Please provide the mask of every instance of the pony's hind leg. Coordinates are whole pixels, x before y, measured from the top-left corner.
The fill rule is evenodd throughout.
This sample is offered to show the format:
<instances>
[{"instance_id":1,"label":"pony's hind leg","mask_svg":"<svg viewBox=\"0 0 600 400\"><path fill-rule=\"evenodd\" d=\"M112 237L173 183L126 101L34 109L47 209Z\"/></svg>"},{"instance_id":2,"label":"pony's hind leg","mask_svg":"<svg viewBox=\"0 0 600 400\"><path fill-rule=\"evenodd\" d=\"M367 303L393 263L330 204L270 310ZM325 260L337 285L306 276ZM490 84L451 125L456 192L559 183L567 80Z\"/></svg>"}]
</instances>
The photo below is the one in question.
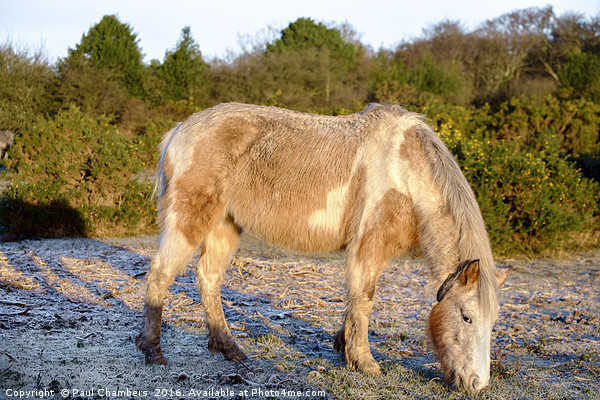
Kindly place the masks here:
<instances>
[{"instance_id":1,"label":"pony's hind leg","mask_svg":"<svg viewBox=\"0 0 600 400\"><path fill-rule=\"evenodd\" d=\"M225 271L237 246L241 230L230 218L226 217L219 222L208 234L203 244L202 255L197 267L197 281L201 296L203 306L206 314L208 334L208 348L213 355L218 352L222 353L226 359L234 361L244 361L247 357L243 351L235 342L227 325L221 301L221 287Z\"/></svg>"},{"instance_id":2,"label":"pony's hind leg","mask_svg":"<svg viewBox=\"0 0 600 400\"><path fill-rule=\"evenodd\" d=\"M147 288L141 332L135 340L136 347L145 354L146 362L153 364L161 364L166 365L167 361L162 352L160 343L161 337L161 327L163 300L168 289L174 281L177 275L185 272L187 264L198 246L191 245L179 229L175 229L162 231L158 252L151 263L149 273L147 277Z\"/></svg>"}]
</instances>

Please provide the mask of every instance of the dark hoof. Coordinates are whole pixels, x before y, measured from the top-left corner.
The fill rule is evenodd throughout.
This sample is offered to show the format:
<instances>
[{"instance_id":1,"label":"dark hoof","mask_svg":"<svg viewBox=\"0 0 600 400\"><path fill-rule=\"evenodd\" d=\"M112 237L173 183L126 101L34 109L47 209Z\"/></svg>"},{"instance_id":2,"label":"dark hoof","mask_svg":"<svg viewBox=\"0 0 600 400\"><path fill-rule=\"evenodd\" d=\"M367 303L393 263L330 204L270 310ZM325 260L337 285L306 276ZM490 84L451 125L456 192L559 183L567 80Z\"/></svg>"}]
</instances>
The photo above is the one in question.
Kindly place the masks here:
<instances>
[{"instance_id":1,"label":"dark hoof","mask_svg":"<svg viewBox=\"0 0 600 400\"><path fill-rule=\"evenodd\" d=\"M243 350L236 344L232 337L228 336L222 337L224 336L218 337L209 337L209 341L208 348L212 355L219 353L223 354L224 358L230 361L243 361L247 359L247 357Z\"/></svg>"},{"instance_id":2,"label":"dark hoof","mask_svg":"<svg viewBox=\"0 0 600 400\"><path fill-rule=\"evenodd\" d=\"M343 329L342 327L335 335L334 338L333 347L336 352L343 353L345 349L345 339Z\"/></svg>"},{"instance_id":3,"label":"dark hoof","mask_svg":"<svg viewBox=\"0 0 600 400\"><path fill-rule=\"evenodd\" d=\"M160 344L156 345L151 345L140 335L135 339L136 348L144 353L146 363L151 364L162 365L166 365L169 363L164 356L161 349Z\"/></svg>"},{"instance_id":4,"label":"dark hoof","mask_svg":"<svg viewBox=\"0 0 600 400\"><path fill-rule=\"evenodd\" d=\"M247 359L248 358L244 351L239 347L240 346L235 345L235 348L232 348L222 353L227 360L232 361L243 361Z\"/></svg>"},{"instance_id":5,"label":"dark hoof","mask_svg":"<svg viewBox=\"0 0 600 400\"><path fill-rule=\"evenodd\" d=\"M144 351L146 363L150 364L159 365L168 365L168 362L164 356L161 349L159 348L157 349L151 349Z\"/></svg>"}]
</instances>

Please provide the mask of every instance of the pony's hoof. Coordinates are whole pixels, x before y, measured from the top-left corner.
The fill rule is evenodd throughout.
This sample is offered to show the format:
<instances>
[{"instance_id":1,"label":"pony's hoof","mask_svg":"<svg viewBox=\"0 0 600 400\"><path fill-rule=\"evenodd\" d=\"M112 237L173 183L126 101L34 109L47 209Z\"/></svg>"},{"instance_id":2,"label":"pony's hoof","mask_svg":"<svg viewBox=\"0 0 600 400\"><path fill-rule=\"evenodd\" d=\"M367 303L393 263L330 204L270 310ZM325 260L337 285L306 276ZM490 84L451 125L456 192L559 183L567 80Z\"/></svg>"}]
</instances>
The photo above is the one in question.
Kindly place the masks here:
<instances>
[{"instance_id":1,"label":"pony's hoof","mask_svg":"<svg viewBox=\"0 0 600 400\"><path fill-rule=\"evenodd\" d=\"M358 358L350 357L348 353L346 353L346 359L348 363L351 367L357 371L371 374L378 375L382 373L381 368L369 352L368 356L363 354Z\"/></svg>"},{"instance_id":2,"label":"pony's hoof","mask_svg":"<svg viewBox=\"0 0 600 400\"><path fill-rule=\"evenodd\" d=\"M239 347L231 337L221 337L215 336L209 338L209 342L208 347L209 351L214 355L218 353L222 353L226 360L233 361L243 361L247 359L247 357L243 350Z\"/></svg>"},{"instance_id":3,"label":"pony's hoof","mask_svg":"<svg viewBox=\"0 0 600 400\"><path fill-rule=\"evenodd\" d=\"M149 345L142 335L140 334L135 341L136 348L144 353L146 363L150 364L161 365L166 365L169 363L164 356L161 349L160 344L156 346Z\"/></svg>"},{"instance_id":4,"label":"pony's hoof","mask_svg":"<svg viewBox=\"0 0 600 400\"><path fill-rule=\"evenodd\" d=\"M225 358L230 361L243 361L247 359L248 358L244 351L239 347L240 346L235 345L235 348L232 348L223 353Z\"/></svg>"},{"instance_id":5,"label":"pony's hoof","mask_svg":"<svg viewBox=\"0 0 600 400\"><path fill-rule=\"evenodd\" d=\"M156 365L168 365L168 362L159 348L158 352L146 351L145 354L146 363Z\"/></svg>"},{"instance_id":6,"label":"pony's hoof","mask_svg":"<svg viewBox=\"0 0 600 400\"><path fill-rule=\"evenodd\" d=\"M342 328L335 334L333 343L333 347L335 351L339 353L343 353L345 348L345 339L344 335L343 328Z\"/></svg>"},{"instance_id":7,"label":"pony's hoof","mask_svg":"<svg viewBox=\"0 0 600 400\"><path fill-rule=\"evenodd\" d=\"M378 363L374 360L368 360L370 361L363 362L359 362L357 365L356 369L359 371L366 373L375 375L379 375L382 374L381 368Z\"/></svg>"}]
</instances>

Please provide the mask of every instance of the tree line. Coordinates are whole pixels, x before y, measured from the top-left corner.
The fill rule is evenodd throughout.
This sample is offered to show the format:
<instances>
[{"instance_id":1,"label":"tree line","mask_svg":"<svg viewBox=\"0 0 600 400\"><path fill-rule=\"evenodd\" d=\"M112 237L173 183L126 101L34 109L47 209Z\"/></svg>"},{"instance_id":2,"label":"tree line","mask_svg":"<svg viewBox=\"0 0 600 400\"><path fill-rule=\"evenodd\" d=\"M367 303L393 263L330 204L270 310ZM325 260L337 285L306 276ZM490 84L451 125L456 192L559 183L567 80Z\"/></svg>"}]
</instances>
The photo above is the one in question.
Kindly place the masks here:
<instances>
[{"instance_id":1,"label":"tree line","mask_svg":"<svg viewBox=\"0 0 600 400\"><path fill-rule=\"evenodd\" d=\"M0 74L3 96L0 123L4 129L21 130L27 114L50 113L75 105L85 112L94 115L109 115L129 129L136 130L148 114L181 113L227 101L235 101L276 105L300 110L339 113L373 101L421 105L433 97L464 106L498 105L512 97L553 95L563 98L585 97L593 101L600 101L600 18L571 13L558 17L550 6L515 11L487 21L469 32L457 21L443 21L424 30L421 37L391 49L374 50L362 44L351 25L329 26L308 18L298 18L269 41L256 44L229 60L205 60L189 27L184 27L177 43L165 53L164 59L144 64L138 38L133 28L113 15L107 15L82 36L81 41L54 65L49 65L41 54L29 55L20 53L8 44L1 45L1 62L6 66Z\"/></svg>"}]
</instances>

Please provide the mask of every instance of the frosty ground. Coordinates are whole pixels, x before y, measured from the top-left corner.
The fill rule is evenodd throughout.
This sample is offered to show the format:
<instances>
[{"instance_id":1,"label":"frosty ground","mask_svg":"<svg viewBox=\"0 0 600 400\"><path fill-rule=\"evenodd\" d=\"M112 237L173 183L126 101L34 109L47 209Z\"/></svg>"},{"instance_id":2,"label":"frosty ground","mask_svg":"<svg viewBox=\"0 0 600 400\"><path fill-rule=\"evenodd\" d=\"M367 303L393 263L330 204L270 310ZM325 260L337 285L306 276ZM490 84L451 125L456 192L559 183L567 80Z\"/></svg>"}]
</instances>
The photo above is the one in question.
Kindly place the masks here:
<instances>
[{"instance_id":1,"label":"frosty ground","mask_svg":"<svg viewBox=\"0 0 600 400\"><path fill-rule=\"evenodd\" d=\"M431 353L425 327L437 288L430 284L426 264L420 259L395 259L381 277L369 330L373 353L383 367L384 374L377 377L350 371L332 348L332 337L341 324L343 308L343 253L320 256L297 255L273 248L246 235L228 271L222 294L225 312L233 334L249 356L247 363L229 362L208 352L203 312L195 284L194 259L186 275L178 278L170 290L163 317L163 350L170 363L167 367L146 365L133 343L141 322L145 276L158 239L152 236L121 239L56 239L1 243L0 254L0 399L16 396L70 398L348 398L467 398L466 393L444 386L438 364ZM498 260L499 264L516 266L502 292L500 316L492 336L492 383L479 397L486 398L518 399L600 398L600 252L588 252L557 260Z\"/></svg>"}]
</instances>

